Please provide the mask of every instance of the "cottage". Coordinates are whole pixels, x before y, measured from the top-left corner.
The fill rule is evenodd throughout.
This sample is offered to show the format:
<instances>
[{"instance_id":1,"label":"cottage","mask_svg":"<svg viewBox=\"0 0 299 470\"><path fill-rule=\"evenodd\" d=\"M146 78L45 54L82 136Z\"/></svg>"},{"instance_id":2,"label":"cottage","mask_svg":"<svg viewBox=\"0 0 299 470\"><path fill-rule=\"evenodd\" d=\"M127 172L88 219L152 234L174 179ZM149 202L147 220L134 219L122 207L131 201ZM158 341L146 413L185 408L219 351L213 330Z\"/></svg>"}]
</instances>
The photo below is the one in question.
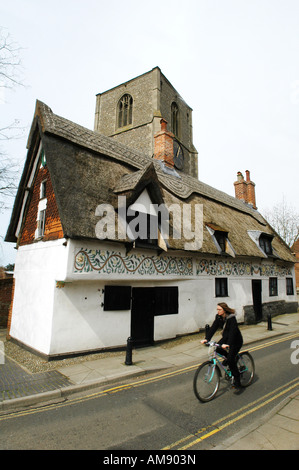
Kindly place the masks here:
<instances>
[{"instance_id":1,"label":"cottage","mask_svg":"<svg viewBox=\"0 0 299 470\"><path fill-rule=\"evenodd\" d=\"M18 342L47 357L125 346L128 336L143 345L197 331L213 319L217 302L226 301L237 310L239 321L254 322L261 320L269 313L281 313L297 311L294 275L294 256L257 210L253 183L247 171L245 180L240 172L235 183L236 197L232 197L205 184L197 179L196 151L192 142L191 110L161 73L158 68L97 98L95 130L91 131L54 114L46 104L38 101L28 140L28 152L5 241L15 242L18 248L14 274L14 296L9 335ZM147 90L153 102L142 125L142 92L138 93L138 80L143 94L145 78L152 84ZM141 146L145 136L148 143L148 152ZM105 120L110 113L110 121Z\"/></svg>"}]
</instances>

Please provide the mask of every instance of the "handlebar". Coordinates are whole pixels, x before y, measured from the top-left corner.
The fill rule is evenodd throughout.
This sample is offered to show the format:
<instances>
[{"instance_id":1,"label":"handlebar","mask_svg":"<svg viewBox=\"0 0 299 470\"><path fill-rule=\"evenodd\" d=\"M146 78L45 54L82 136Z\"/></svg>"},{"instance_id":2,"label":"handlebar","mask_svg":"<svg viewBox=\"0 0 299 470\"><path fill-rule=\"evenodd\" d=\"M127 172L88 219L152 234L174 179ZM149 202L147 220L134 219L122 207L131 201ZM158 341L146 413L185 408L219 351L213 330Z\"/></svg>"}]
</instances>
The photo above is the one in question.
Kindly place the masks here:
<instances>
[{"instance_id":1,"label":"handlebar","mask_svg":"<svg viewBox=\"0 0 299 470\"><path fill-rule=\"evenodd\" d=\"M219 347L220 345L220 347L222 346L214 341L210 341L203 344L208 347L209 346L214 346Z\"/></svg>"},{"instance_id":2,"label":"handlebar","mask_svg":"<svg viewBox=\"0 0 299 470\"><path fill-rule=\"evenodd\" d=\"M206 345L204 346L211 347L209 346L214 347L221 347L222 349L222 345L217 343L214 341L210 341L202 344ZM223 348L225 350L230 348Z\"/></svg>"}]
</instances>

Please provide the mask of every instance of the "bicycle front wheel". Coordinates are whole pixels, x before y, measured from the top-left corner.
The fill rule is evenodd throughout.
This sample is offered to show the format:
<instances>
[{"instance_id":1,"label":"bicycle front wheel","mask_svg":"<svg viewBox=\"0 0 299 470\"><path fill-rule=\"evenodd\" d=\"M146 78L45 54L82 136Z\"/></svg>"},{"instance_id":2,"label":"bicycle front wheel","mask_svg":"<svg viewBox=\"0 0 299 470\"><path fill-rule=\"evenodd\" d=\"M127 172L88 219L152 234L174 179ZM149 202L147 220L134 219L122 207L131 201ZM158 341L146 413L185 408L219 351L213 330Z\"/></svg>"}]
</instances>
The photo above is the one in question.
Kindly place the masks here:
<instances>
[{"instance_id":1,"label":"bicycle front wheel","mask_svg":"<svg viewBox=\"0 0 299 470\"><path fill-rule=\"evenodd\" d=\"M207 402L213 399L217 392L219 387L220 379L220 373L218 367L211 361L207 361L200 365L196 371L194 376L193 385L194 392L197 398L202 402Z\"/></svg>"},{"instance_id":2,"label":"bicycle front wheel","mask_svg":"<svg viewBox=\"0 0 299 470\"><path fill-rule=\"evenodd\" d=\"M254 377L255 369L254 361L252 357L249 352L244 352L239 354L239 359L238 357L237 365L240 373L240 377L241 387L245 387L249 386L252 382Z\"/></svg>"}]
</instances>

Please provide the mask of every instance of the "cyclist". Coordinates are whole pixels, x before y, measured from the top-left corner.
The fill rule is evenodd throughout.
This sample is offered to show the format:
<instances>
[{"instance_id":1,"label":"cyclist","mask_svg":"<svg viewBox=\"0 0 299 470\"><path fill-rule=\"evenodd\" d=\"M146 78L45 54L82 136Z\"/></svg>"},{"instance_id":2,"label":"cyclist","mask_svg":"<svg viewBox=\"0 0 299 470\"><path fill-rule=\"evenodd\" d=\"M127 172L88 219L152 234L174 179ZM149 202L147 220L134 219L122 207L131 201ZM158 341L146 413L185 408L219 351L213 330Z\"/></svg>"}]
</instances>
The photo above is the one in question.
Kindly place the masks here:
<instances>
[{"instance_id":1,"label":"cyclist","mask_svg":"<svg viewBox=\"0 0 299 470\"><path fill-rule=\"evenodd\" d=\"M219 303L217 306L217 313L214 322L207 332L206 337L201 343L209 342L214 334L219 328L223 328L222 337L218 342L221 346L216 351L220 354L226 357L226 362L229 366L234 379L234 387L238 389L241 387L240 378L240 374L237 365L237 355L243 344L243 339L237 323L235 310L231 308L225 303Z\"/></svg>"}]
</instances>

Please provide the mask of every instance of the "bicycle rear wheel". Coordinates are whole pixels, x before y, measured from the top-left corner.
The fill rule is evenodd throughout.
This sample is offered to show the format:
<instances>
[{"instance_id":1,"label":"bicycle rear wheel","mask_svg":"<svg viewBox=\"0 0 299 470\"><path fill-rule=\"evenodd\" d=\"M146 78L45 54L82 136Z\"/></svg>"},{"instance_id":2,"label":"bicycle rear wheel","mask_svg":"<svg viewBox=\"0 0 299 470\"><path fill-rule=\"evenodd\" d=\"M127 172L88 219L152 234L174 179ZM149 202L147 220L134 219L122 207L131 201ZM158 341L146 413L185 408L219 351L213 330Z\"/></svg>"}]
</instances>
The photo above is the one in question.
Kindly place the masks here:
<instances>
[{"instance_id":1,"label":"bicycle rear wheel","mask_svg":"<svg viewBox=\"0 0 299 470\"><path fill-rule=\"evenodd\" d=\"M252 382L254 377L255 369L254 361L252 357L249 352L244 352L239 354L239 359L238 357L237 365L240 373L240 377L241 387L245 387L249 386Z\"/></svg>"},{"instance_id":2,"label":"bicycle rear wheel","mask_svg":"<svg viewBox=\"0 0 299 470\"><path fill-rule=\"evenodd\" d=\"M213 399L217 392L219 387L220 377L220 373L217 365L216 365L211 361L206 361L198 367L195 373L193 382L193 386L194 392L197 398L202 402L207 402Z\"/></svg>"}]
</instances>

